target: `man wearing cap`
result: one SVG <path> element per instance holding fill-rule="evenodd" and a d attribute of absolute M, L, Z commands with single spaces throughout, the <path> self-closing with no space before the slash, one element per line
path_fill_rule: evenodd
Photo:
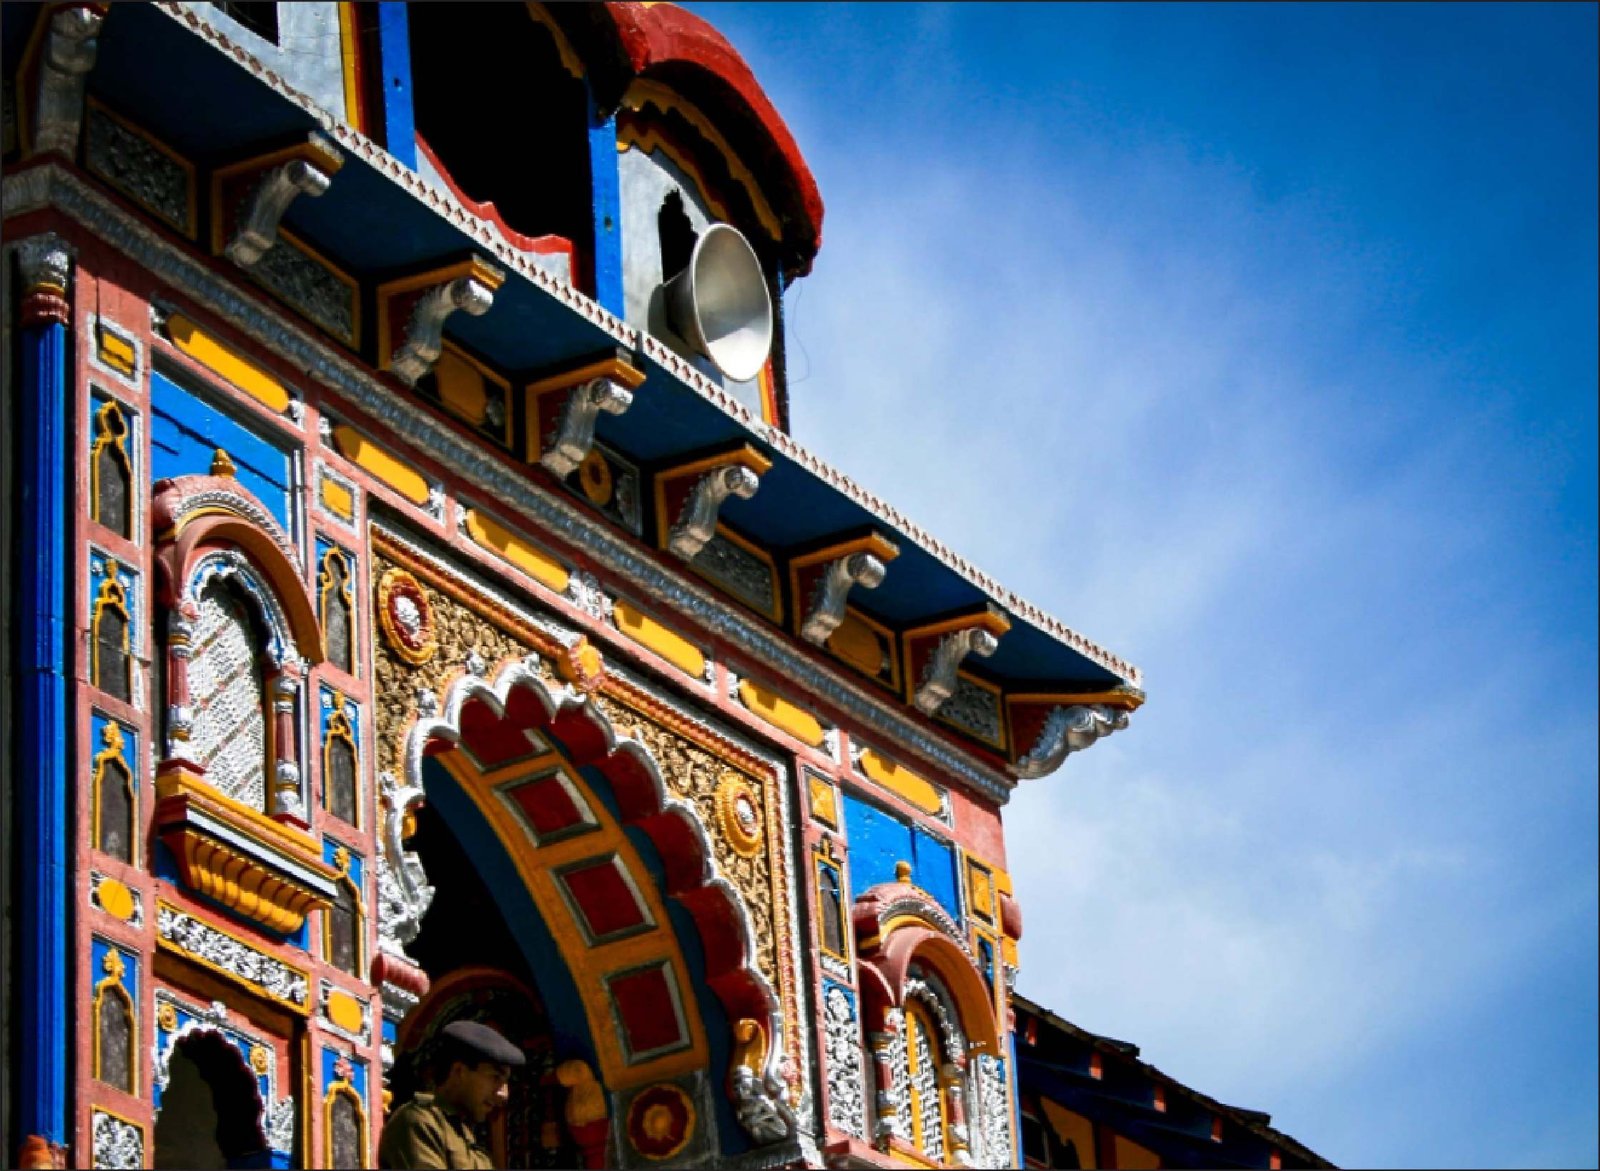
<path fill-rule="evenodd" d="M 479 1143 L 475 1128 L 507 1102 L 510 1071 L 525 1064 L 524 1054 L 494 1029 L 473 1021 L 454 1021 L 440 1030 L 434 1090 L 430 1093 L 420 1093 L 393 1111 L 384 1127 L 378 1153 L 380 1167 L 402 1171 L 409 1169 L 491 1169 L 494 1165 L 489 1151 Z"/>

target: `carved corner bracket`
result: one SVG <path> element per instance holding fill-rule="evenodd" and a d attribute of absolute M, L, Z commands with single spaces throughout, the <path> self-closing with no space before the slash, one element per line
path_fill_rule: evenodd
<path fill-rule="evenodd" d="M 905 631 L 906 677 L 910 700 L 917 709 L 930 716 L 936 715 L 957 690 L 959 669 L 968 656 L 989 657 L 998 647 L 998 639 L 1010 629 L 1010 622 L 998 608 L 990 605 L 980 611 Z"/>
<path fill-rule="evenodd" d="M 1128 727 L 1130 713 L 1144 703 L 1144 691 L 1129 684 L 1110 689 L 1072 694 L 1020 695 L 1009 697 L 1007 706 L 1015 745 L 1029 745 L 1014 761 L 1012 771 L 1021 779 L 1038 779 L 1055 771 L 1071 753 L 1084 750 L 1107 735 Z"/>
<path fill-rule="evenodd" d="M 505 273 L 478 256 L 461 263 L 389 282 L 379 287 L 377 295 L 380 354 L 385 355 L 384 366 L 409 386 L 413 386 L 431 371 L 443 352 L 443 329 L 448 318 L 458 310 L 473 316 L 482 316 L 493 305 L 494 295 L 505 279 Z M 396 346 L 397 337 L 405 339 Z"/>
<path fill-rule="evenodd" d="M 899 555 L 899 547 L 879 534 L 874 533 L 834 544 L 797 557 L 790 561 L 790 578 L 794 598 L 807 600 L 803 612 L 796 610 L 800 636 L 817 647 L 824 646 L 845 621 L 849 594 L 855 585 L 870 590 L 878 587 L 885 578 L 888 563 Z"/>
<path fill-rule="evenodd" d="M 33 125 L 26 127 L 31 136 L 30 154 L 55 152 L 75 159 L 84 116 L 86 82 L 98 56 L 98 39 L 109 4 L 80 4 L 55 8 L 41 17 L 49 22 L 38 57 L 24 67 L 35 74 Z"/>
<path fill-rule="evenodd" d="M 731 450 L 663 470 L 656 478 L 658 521 L 663 547 L 685 562 L 691 562 L 717 533 L 721 507 L 729 498 L 750 499 L 758 489 L 761 477 L 771 466 L 771 461 L 748 444 Z"/>
<path fill-rule="evenodd" d="M 619 348 L 615 353 L 589 359 L 566 370 L 548 375 L 526 386 L 527 453 L 560 480 L 578 470 L 592 449 L 599 414 L 622 415 L 632 404 L 634 391 L 644 382 L 646 374 L 634 364 L 629 353 Z"/>
<path fill-rule="evenodd" d="M 313 132 L 301 143 L 219 169 L 212 179 L 214 207 L 214 247 L 232 229 L 222 253 L 240 267 L 251 268 L 277 243 L 279 225 L 293 201 L 301 194 L 317 198 L 325 193 L 345 160 L 341 152 L 323 135 Z"/>

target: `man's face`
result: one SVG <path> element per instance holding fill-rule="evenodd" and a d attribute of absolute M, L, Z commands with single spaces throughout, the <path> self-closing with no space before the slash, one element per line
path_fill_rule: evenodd
<path fill-rule="evenodd" d="M 449 1077 L 439 1093 L 450 1105 L 468 1117 L 476 1124 L 481 1123 L 507 1102 L 509 1095 L 508 1084 L 511 1071 L 508 1065 L 491 1062 L 480 1062 L 471 1066 L 458 1062 L 452 1065 Z"/>

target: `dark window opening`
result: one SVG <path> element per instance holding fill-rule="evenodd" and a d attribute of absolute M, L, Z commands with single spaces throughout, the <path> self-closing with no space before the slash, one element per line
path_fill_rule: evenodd
<path fill-rule="evenodd" d="M 351 607 L 350 570 L 345 558 L 335 552 L 324 557 L 321 585 L 324 638 L 329 661 L 347 674 L 353 674 L 353 639 Z"/>
<path fill-rule="evenodd" d="M 1050 1167 L 1050 1148 L 1044 1124 L 1036 1116 L 1025 1113 L 1021 1116 L 1022 1126 L 1022 1144 L 1025 1161 L 1031 1166 Z"/>
<path fill-rule="evenodd" d="M 217 1032 L 192 1033 L 176 1044 L 168 1060 L 168 1079 L 155 1125 L 153 1168 L 267 1167 L 268 1147 L 260 1125 L 262 1109 L 256 1081 L 238 1050 Z"/>
<path fill-rule="evenodd" d="M 279 37 L 277 3 L 243 2 L 239 0 L 213 0 L 213 5 L 245 28 L 273 44 L 277 44 Z"/>
<path fill-rule="evenodd" d="M 94 520 L 125 538 L 131 536 L 129 529 L 133 476 L 127 449 L 130 428 L 116 404 L 108 403 L 96 412 L 95 429 L 92 508 Z"/>
<path fill-rule="evenodd" d="M 824 950 L 840 956 L 845 956 L 842 898 L 838 874 L 832 866 L 820 865 L 819 869 L 819 883 L 822 942 Z"/>
<path fill-rule="evenodd" d="M 112 759 L 104 762 L 100 768 L 97 788 L 96 847 L 103 852 L 124 862 L 132 862 L 132 830 L 133 812 L 131 794 L 131 779 L 126 769 L 119 761 Z"/>
<path fill-rule="evenodd" d="M 689 265 L 698 236 L 685 210 L 681 193 L 673 190 L 665 199 L 658 214 L 658 228 L 663 280 L 668 281 L 683 271 Z"/>
<path fill-rule="evenodd" d="M 132 1009 L 127 997 L 112 988 L 105 988 L 99 994 L 96 1025 L 97 1039 L 95 1078 L 128 1094 L 134 1093 L 133 1060 L 135 1049 Z"/>
<path fill-rule="evenodd" d="M 333 815 L 352 825 L 357 824 L 356 775 L 356 754 L 353 744 L 343 736 L 332 734 L 328 744 L 325 784 L 326 806 Z"/>
<path fill-rule="evenodd" d="M 417 4 L 408 6 L 415 128 L 456 186 L 471 200 L 493 204 L 509 229 L 526 236 L 557 235 L 573 243 L 578 259 L 574 282 L 592 293 L 593 204 L 589 147 L 589 108 L 585 84 L 566 70 L 551 31 L 530 17 L 523 4 L 475 4 L 468 19 L 456 4 Z"/>
<path fill-rule="evenodd" d="M 352 1095 L 335 1091 L 330 1109 L 330 1125 L 331 1167 L 354 1168 L 364 1166 L 362 1135 L 363 1128 L 359 1111 Z"/>
<path fill-rule="evenodd" d="M 128 619 L 118 605 L 108 602 L 100 606 L 94 625 L 95 652 L 94 657 L 94 684 L 107 694 L 124 701 L 131 700 L 130 659 L 128 652 Z"/>
<path fill-rule="evenodd" d="M 338 894 L 328 912 L 327 941 L 327 961 L 347 974 L 359 975 L 359 953 L 360 917 L 354 892 L 347 882 L 340 882 Z"/>

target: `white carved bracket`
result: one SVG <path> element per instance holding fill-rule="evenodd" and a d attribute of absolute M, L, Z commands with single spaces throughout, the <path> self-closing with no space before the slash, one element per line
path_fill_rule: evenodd
<path fill-rule="evenodd" d="M 330 142 L 320 136 L 313 136 L 312 148 L 332 163 L 321 167 L 306 158 L 294 158 L 272 168 L 263 175 L 249 199 L 249 205 L 224 253 L 240 267 L 250 268 L 276 243 L 279 224 L 296 197 L 302 194 L 318 198 L 328 190 L 334 173 L 342 163 L 342 157 Z"/>
<path fill-rule="evenodd" d="M 16 253 L 25 293 L 44 290 L 57 291 L 63 294 L 70 287 L 74 249 L 68 242 L 52 232 L 27 238 L 17 244 Z"/>
<path fill-rule="evenodd" d="M 857 584 L 868 590 L 878 588 L 887 573 L 885 563 L 872 553 L 858 552 L 837 559 L 828 565 L 814 592 L 810 609 L 801 630 L 802 637 L 815 645 L 822 646 L 844 620 L 846 603 L 851 587 Z"/>
<path fill-rule="evenodd" d="M 87 77 L 97 58 L 98 38 L 105 14 L 86 6 L 59 9 L 51 16 L 48 37 L 38 75 L 36 109 L 32 144 L 34 153 L 57 152 L 71 158 L 75 157 L 83 120 L 84 96 Z"/>
<path fill-rule="evenodd" d="M 571 391 L 562 409 L 556 429 L 540 459 L 542 465 L 559 478 L 564 478 L 577 469 L 593 445 L 595 428 L 599 413 L 621 415 L 631 406 L 633 399 L 632 391 L 609 378 L 597 377 L 580 384 Z"/>
<path fill-rule="evenodd" d="M 472 276 L 461 276 L 429 289 L 417 302 L 411 314 L 405 343 L 395 351 L 391 361 L 391 370 L 408 385 L 413 386 L 430 371 L 442 353 L 442 334 L 445 322 L 457 309 L 471 316 L 482 316 L 493 304 L 494 290 Z"/>
<path fill-rule="evenodd" d="M 1014 770 L 1022 779 L 1036 779 L 1054 772 L 1070 753 L 1083 750 L 1111 732 L 1127 728 L 1130 712 L 1102 704 L 1053 707 L 1046 719 L 1033 746 L 1017 762 Z"/>
<path fill-rule="evenodd" d="M 759 477 L 754 470 L 742 464 L 726 464 L 713 469 L 700 478 L 691 491 L 679 517 L 670 530 L 668 548 L 683 561 L 691 561 L 715 534 L 720 508 L 730 496 L 750 499 L 759 487 Z"/>
<path fill-rule="evenodd" d="M 957 685 L 957 673 L 962 661 L 970 654 L 985 658 L 992 655 L 998 646 L 998 640 L 994 634 L 979 625 L 951 632 L 942 639 L 929 659 L 914 697 L 914 704 L 921 711 L 930 716 L 935 715 L 954 692 Z"/>

